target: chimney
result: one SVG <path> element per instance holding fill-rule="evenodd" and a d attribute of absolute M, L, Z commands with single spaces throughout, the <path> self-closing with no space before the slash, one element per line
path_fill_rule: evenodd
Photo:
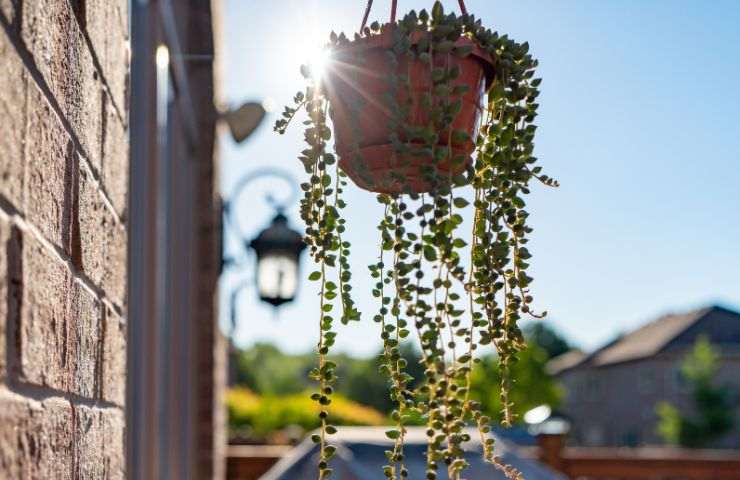
<path fill-rule="evenodd" d="M 560 433 L 539 433 L 536 438 L 539 449 L 539 454 L 538 456 L 540 461 L 553 469 L 560 472 L 564 471 L 563 451 L 565 443 L 565 435 Z"/>

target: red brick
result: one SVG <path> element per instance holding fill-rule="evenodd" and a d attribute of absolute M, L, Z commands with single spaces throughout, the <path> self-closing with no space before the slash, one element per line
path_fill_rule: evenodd
<path fill-rule="evenodd" d="M 97 395 L 97 375 L 100 367 L 101 349 L 101 303 L 73 278 L 66 265 L 51 255 L 29 234 L 23 236 L 23 291 L 19 330 L 20 379 L 26 382 L 91 398 Z"/>
<path fill-rule="evenodd" d="M 74 189 L 78 161 L 73 143 L 41 91 L 34 85 L 30 85 L 28 91 L 28 143 L 26 147 L 26 161 L 27 165 L 25 203 L 26 215 L 29 221 L 37 227 L 49 241 L 62 248 L 70 256 L 72 251 L 71 234 L 72 213 L 74 198 Z"/>
<path fill-rule="evenodd" d="M 104 91 L 92 57 L 69 1 L 49 0 L 37 0 L 24 3 L 21 33 L 24 43 L 33 56 L 34 63 L 40 71 L 61 111 L 78 138 L 85 152 L 91 159 L 95 168 L 99 167 L 102 137 L 102 107 Z"/>
<path fill-rule="evenodd" d="M 75 438 L 76 454 L 78 458 L 75 478 L 88 479 L 104 479 L 109 480 L 124 479 L 124 474 L 124 426 L 125 422 L 123 412 L 117 409 L 111 408 L 103 409 L 78 405 L 74 407 L 75 413 Z"/>
<path fill-rule="evenodd" d="M 104 187 L 115 209 L 121 217 L 126 217 L 128 194 L 129 152 L 129 143 L 128 132 L 114 110 L 111 104 L 106 102 L 106 119 L 104 133 L 101 176 Z"/>
<path fill-rule="evenodd" d="M 104 77 L 110 89 L 111 95 L 118 110 L 123 116 L 122 120 L 127 124 L 129 47 L 128 36 L 128 3 L 124 0 L 86 0 L 85 5 L 84 19 L 85 29 L 91 42 L 94 54 L 100 63 Z"/>
<path fill-rule="evenodd" d="M 40 402 L 24 398 L 0 388 L 0 453 L 0 479 L 71 479 L 74 466 L 74 433 L 72 409 L 67 400 L 51 399 Z"/>
<path fill-rule="evenodd" d="M 28 399 L 0 387 L 0 440 L 0 479 L 101 479 L 112 480 L 124 478 L 124 416 L 121 410 L 113 408 L 98 408 L 85 405 L 72 405 L 67 399 L 51 398 L 40 401 Z"/>
<path fill-rule="evenodd" d="M 0 31 L 0 87 L 0 131 L 0 194 L 20 209 L 22 205 L 22 198 L 24 171 L 24 163 L 23 150 L 25 129 L 25 115 L 27 75 L 20 58 L 5 33 Z"/>
<path fill-rule="evenodd" d="M 123 305 L 125 299 L 126 285 L 127 233 L 125 227 L 117 222 L 114 214 L 106 204 L 96 183 L 85 169 L 81 169 L 79 180 L 79 225 L 81 254 L 80 259 L 80 267 L 98 287 L 102 288 L 107 296 L 118 305 Z"/>
<path fill-rule="evenodd" d="M 121 318 L 109 308 L 106 309 L 105 324 L 105 335 L 103 339 L 103 351 L 101 380 L 102 386 L 102 399 L 119 405 L 123 405 L 125 401 L 125 382 L 121 380 L 126 378 L 126 327 Z"/>

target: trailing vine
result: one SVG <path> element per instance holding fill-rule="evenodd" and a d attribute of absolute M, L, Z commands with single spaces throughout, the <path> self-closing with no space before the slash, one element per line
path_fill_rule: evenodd
<path fill-rule="evenodd" d="M 354 37 L 355 43 L 381 35 L 392 35 L 392 44 L 387 53 L 387 93 L 381 101 L 389 115 L 391 153 L 396 166 L 387 178 L 375 178 L 365 165 L 360 146 L 363 132 L 358 116 L 363 107 L 360 100 L 350 107 L 351 148 L 339 157 L 353 168 L 357 180 L 381 192 L 396 184 L 397 189 L 376 196 L 385 211 L 379 224 L 380 244 L 378 259 L 369 266 L 375 284 L 371 294 L 380 302 L 374 321 L 378 323 L 383 346 L 381 368 L 389 380 L 389 393 L 397 408 L 391 414 L 396 425 L 385 434 L 394 442 L 383 471 L 387 478 L 400 479 L 409 476 L 404 463 L 404 442 L 410 418 L 423 418 L 428 439 L 426 479 L 435 480 L 439 468 L 446 468 L 449 479 L 459 479 L 467 465 L 462 448 L 471 438 L 470 423 L 478 430 L 485 460 L 513 479 L 521 475 L 495 455 L 489 420 L 470 397 L 470 375 L 481 347 L 492 346 L 498 355 L 501 373 L 502 424 L 509 426 L 514 419 L 508 394 L 512 381 L 510 368 L 525 343 L 518 324 L 523 315 L 544 317 L 533 311 L 531 290 L 528 213 L 524 199 L 533 180 L 555 187 L 558 183 L 544 174 L 533 153 L 540 79 L 533 78 L 537 64 L 528 47 L 486 28 L 472 15 L 446 14 L 438 1 L 431 11 L 410 12 L 398 22 L 382 25 L 375 22 Z M 333 311 L 336 298 L 341 309 L 340 319 L 344 324 L 361 318 L 351 297 L 350 244 L 341 238 L 347 225 L 340 212 L 347 206 L 341 196 L 347 184 L 346 173 L 329 150 L 336 106 L 322 79 L 304 65 L 307 88 L 294 97 L 295 107 L 287 107 L 274 128 L 282 134 L 301 108 L 307 111 L 304 136 L 307 147 L 299 156 L 309 179 L 302 186 L 301 216 L 306 224 L 306 241 L 318 269 L 308 277 L 319 284 L 320 300 L 318 367 L 310 373 L 319 385 L 312 398 L 322 405 L 320 431 L 312 437 L 320 449 L 319 478 L 331 476 L 329 461 L 336 451 L 328 439 L 336 430 L 329 420 L 328 407 L 336 378 L 334 364 L 326 358 L 335 340 Z M 472 55 L 474 47 L 489 57 L 493 69 L 488 74 L 476 130 L 472 132 L 460 129 L 456 122 L 469 92 L 479 86 L 461 83 L 458 61 Z M 406 364 L 400 353 L 400 346 L 416 335 L 425 371 L 423 379 L 414 379 L 405 372 Z M 411 118 L 415 107 L 411 64 L 427 65 L 429 82 L 419 99 L 427 117 L 423 125 Z M 345 55 L 350 51 L 357 66 L 364 63 L 364 51 L 347 49 L 353 43 L 343 34 L 332 34 L 327 48 Z M 420 191 L 406 174 L 413 158 L 429 159 L 419 168 L 426 188 Z M 472 160 L 455 146 L 474 145 Z M 472 225 L 469 234 L 462 233 L 466 213 Z"/>

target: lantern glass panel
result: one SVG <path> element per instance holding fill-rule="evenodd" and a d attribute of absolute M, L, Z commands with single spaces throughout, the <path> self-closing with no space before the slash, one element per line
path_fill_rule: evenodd
<path fill-rule="evenodd" d="M 264 299 L 272 299 L 280 301 L 289 301 L 293 299 L 296 293 L 297 287 L 297 278 L 298 274 L 297 259 L 292 255 L 279 252 L 263 254 L 258 260 L 257 271 L 257 284 L 260 297 Z"/>

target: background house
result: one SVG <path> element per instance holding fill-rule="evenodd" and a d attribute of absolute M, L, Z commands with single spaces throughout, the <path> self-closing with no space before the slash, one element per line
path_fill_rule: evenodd
<path fill-rule="evenodd" d="M 591 446 L 630 446 L 662 443 L 656 431 L 657 422 L 656 405 L 664 399 L 684 411 L 691 411 L 692 403 L 689 389 L 680 371 L 682 360 L 699 338 L 706 337 L 720 354 L 719 367 L 715 380 L 717 384 L 726 385 L 736 392 L 740 392 L 740 313 L 715 306 L 683 314 L 666 315 L 634 331 L 619 338 L 588 355 L 570 352 L 554 359 L 549 364 L 550 372 L 561 380 L 567 393 L 561 410 L 572 420 L 571 441 L 576 444 Z M 736 421 L 734 430 L 717 442 L 714 446 L 728 448 L 740 446 L 740 421 Z"/>

